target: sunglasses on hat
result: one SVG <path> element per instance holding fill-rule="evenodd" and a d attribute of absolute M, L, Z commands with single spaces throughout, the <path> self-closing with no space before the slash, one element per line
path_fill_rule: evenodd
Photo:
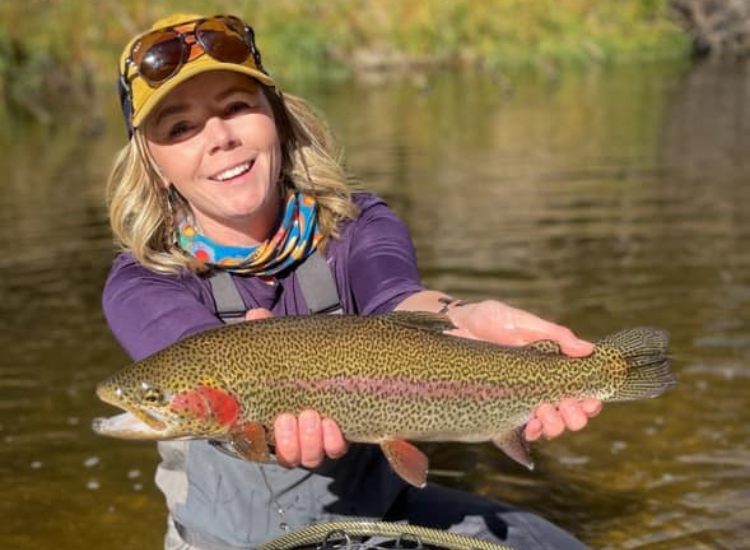
<path fill-rule="evenodd" d="M 253 30 L 236 17 L 223 15 L 182 22 L 177 25 L 149 31 L 138 38 L 132 43 L 127 57 L 122 65 L 118 85 L 122 107 L 131 135 L 132 130 L 130 121 L 134 111 L 132 85 L 134 79 L 141 78 L 150 88 L 156 88 L 177 74 L 184 65 L 193 61 L 204 54 L 219 62 L 247 65 L 248 58 L 252 57 L 251 63 L 258 71 L 267 74 L 262 66 L 260 54 L 255 45 Z"/>

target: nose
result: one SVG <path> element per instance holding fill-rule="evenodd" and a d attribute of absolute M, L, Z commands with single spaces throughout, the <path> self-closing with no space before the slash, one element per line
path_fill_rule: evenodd
<path fill-rule="evenodd" d="M 205 126 L 204 131 L 207 137 L 210 153 L 214 153 L 222 151 L 230 150 L 238 146 L 240 143 L 239 139 L 230 121 L 224 119 L 218 116 L 214 116 L 207 120 Z"/>

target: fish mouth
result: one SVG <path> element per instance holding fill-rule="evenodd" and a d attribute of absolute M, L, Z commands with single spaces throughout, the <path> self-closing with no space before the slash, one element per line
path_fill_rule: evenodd
<path fill-rule="evenodd" d="M 148 414 L 137 414 L 128 411 L 111 417 L 103 417 L 95 418 L 92 422 L 92 429 L 96 434 L 123 439 L 136 439 L 140 440 L 149 439 L 159 440 L 168 438 L 167 425 L 161 420 L 155 416 Z"/>
<path fill-rule="evenodd" d="M 124 439 L 168 439 L 167 424 L 163 416 L 151 411 L 131 409 L 123 405 L 121 399 L 122 392 L 118 387 L 114 392 L 114 396 L 104 388 L 99 386 L 96 392 L 98 397 L 104 402 L 126 411 L 120 414 L 109 417 L 97 417 L 92 422 L 92 429 L 96 434 Z"/>

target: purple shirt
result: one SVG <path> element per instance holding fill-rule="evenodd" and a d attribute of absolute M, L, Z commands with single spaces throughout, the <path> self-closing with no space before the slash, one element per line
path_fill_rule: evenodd
<path fill-rule="evenodd" d="M 103 292 L 103 307 L 108 324 L 120 344 L 134 360 L 139 360 L 185 337 L 222 324 L 216 315 L 209 283 L 204 277 L 191 273 L 176 275 L 157 274 L 138 264 L 130 253 L 125 252 L 115 260 Z M 324 255 L 332 270 L 339 293 L 339 297 L 345 313 L 370 314 L 391 311 L 404 299 L 424 289 L 419 278 L 413 244 L 405 226 L 380 198 L 367 193 L 356 193 L 353 198 L 360 210 L 359 217 L 341 226 L 341 239 L 331 239 Z M 296 278 L 293 272 L 283 275 L 271 284 L 252 276 L 233 276 L 247 309 L 262 307 L 271 311 L 277 316 L 309 313 Z"/>

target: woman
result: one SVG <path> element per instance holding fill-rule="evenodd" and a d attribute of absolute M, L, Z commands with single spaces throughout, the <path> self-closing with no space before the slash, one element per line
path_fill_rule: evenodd
<path fill-rule="evenodd" d="M 124 251 L 115 261 L 104 290 L 103 305 L 110 328 L 132 359 L 140 359 L 190 335 L 231 320 L 249 321 L 273 315 L 306 314 L 334 309 L 353 314 L 373 314 L 396 310 L 440 311 L 450 316 L 458 335 L 513 345 L 554 338 L 568 355 L 585 356 L 593 348 L 564 328 L 493 300 L 466 304 L 420 285 L 413 246 L 405 227 L 377 196 L 351 192 L 325 127 L 303 100 L 281 92 L 262 66 L 252 30 L 237 18 L 228 16 L 206 17 L 178 14 L 162 20 L 127 44 L 120 62 L 120 93 L 130 141 L 117 157 L 107 190 L 111 225 Z M 269 541 L 289 529 L 316 522 L 355 517 L 386 518 L 436 526 L 524 548 L 583 548 L 577 540 L 540 518 L 492 501 L 430 484 L 423 491 L 410 488 L 395 476 L 375 446 L 347 444 L 335 421 L 306 410 L 299 415 L 281 414 L 274 424 L 276 464 L 261 466 L 227 456 L 205 441 L 160 443 L 162 460 L 155 479 L 164 492 L 170 513 L 165 548 L 248 548 Z M 541 405 L 524 431 L 528 441 L 581 429 L 601 408 L 599 400 Z"/>

